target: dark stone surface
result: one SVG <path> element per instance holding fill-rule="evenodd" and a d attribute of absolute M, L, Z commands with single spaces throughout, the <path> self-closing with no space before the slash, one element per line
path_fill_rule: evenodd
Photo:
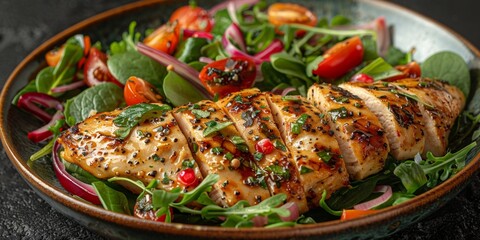
<path fill-rule="evenodd" d="M 72 0 L 68 1 L 48 0 L 39 1 L 23 0 L 2 0 L 0 4 L 0 80 L 2 85 L 14 68 L 26 55 L 43 42 L 69 26 L 88 17 L 132 0 Z M 97 234 L 93 233 L 57 212 L 36 195 L 34 191 L 25 183 L 9 161 L 2 147 L 0 145 L 0 201 L 2 205 L 0 209 L 0 239 L 102 239 Z M 454 199 L 445 206 L 427 218 L 396 234 L 391 238 L 398 239 L 480 239 L 480 226 L 478 218 L 480 214 L 480 177 L 478 173 L 471 183 Z M 430 17 L 448 26 L 462 35 L 476 46 L 480 48 L 480 34 L 478 34 L 478 24 L 480 20 L 477 3 L 467 0 L 450 1 L 446 0 L 425 0 L 421 1 L 411 0 L 393 0 L 396 2 Z"/>

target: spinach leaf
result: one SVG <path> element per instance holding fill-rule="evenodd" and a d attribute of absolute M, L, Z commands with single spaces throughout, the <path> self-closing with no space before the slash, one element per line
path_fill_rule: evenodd
<path fill-rule="evenodd" d="M 28 84 L 17 93 L 12 101 L 13 106 L 14 105 L 17 105 L 18 101 L 19 98 L 24 94 L 30 92 L 37 92 L 36 81 L 30 81 Z"/>
<path fill-rule="evenodd" d="M 370 76 L 376 81 L 377 81 L 402 74 L 401 72 L 397 70 L 385 61 L 383 58 L 379 57 L 363 68 L 356 74 L 361 73 L 362 73 L 366 74 Z"/>
<path fill-rule="evenodd" d="M 131 215 L 129 205 L 127 198 L 123 193 L 118 191 L 111 188 L 101 181 L 91 183 L 97 193 L 101 202 L 103 207 L 108 210 L 115 212 L 120 213 Z"/>
<path fill-rule="evenodd" d="M 396 176 L 400 178 L 403 185 L 407 191 L 407 193 L 413 193 L 421 187 L 427 182 L 427 178 L 422 168 L 416 162 L 412 161 L 401 162 L 401 164 L 395 168 L 394 173 Z"/>
<path fill-rule="evenodd" d="M 225 58 L 227 58 L 227 54 L 226 54 L 220 41 L 214 41 L 209 44 L 206 45 L 201 48 L 201 55 L 209 58 L 215 60 L 219 60 Z"/>
<path fill-rule="evenodd" d="M 72 126 L 78 122 L 85 120 L 89 116 L 92 111 L 97 112 L 111 111 L 119 107 L 124 105 L 123 89 L 112 83 L 106 82 L 87 89 L 82 92 L 74 98 L 67 100 L 65 107 L 64 113 L 66 121 L 68 125 Z"/>
<path fill-rule="evenodd" d="M 385 56 L 385 61 L 394 66 L 398 65 L 402 65 L 406 64 L 411 61 L 407 61 L 407 54 L 402 51 L 399 49 L 393 46 L 390 46 Z"/>
<path fill-rule="evenodd" d="M 435 79 L 443 80 L 448 82 L 452 85 L 457 87 L 463 92 L 465 96 L 469 95 L 471 83 L 470 74 L 468 66 L 461 56 L 455 53 L 447 51 L 442 51 L 444 52 L 439 52 L 429 57 L 425 61 L 421 66 L 422 77 L 427 77 Z"/>
<path fill-rule="evenodd" d="M 63 165 L 64 163 L 65 168 L 72 176 L 85 183 L 92 184 L 93 182 L 97 182 L 100 181 L 99 179 L 94 176 L 90 173 L 86 171 L 77 165 L 69 162 L 62 159 Z"/>
<path fill-rule="evenodd" d="M 115 126 L 120 127 L 114 132 L 118 137 L 122 139 L 126 138 L 130 133 L 133 128 L 138 125 L 139 122 L 147 117 L 149 113 L 153 113 L 156 115 L 158 114 L 157 111 L 162 113 L 166 111 L 171 110 L 171 107 L 167 105 L 158 105 L 154 104 L 140 103 L 127 108 L 116 117 L 113 121 Z"/>
<path fill-rule="evenodd" d="M 232 24 L 232 20 L 231 20 L 227 10 L 226 9 L 222 9 L 222 10 L 217 11 L 214 16 L 214 21 L 215 23 L 213 28 L 211 31 L 212 34 L 222 36 L 225 32 L 229 25 L 230 26 Z"/>
<path fill-rule="evenodd" d="M 312 81 L 305 75 L 306 70 L 306 66 L 303 62 L 284 52 L 283 52 L 271 55 L 271 62 L 274 69 L 281 73 L 299 78 L 307 82 L 308 82 Z"/>
<path fill-rule="evenodd" d="M 166 96 L 174 106 L 180 106 L 185 104 L 197 102 L 205 99 L 202 94 L 198 93 L 200 92 L 186 80 L 173 71 L 169 71 L 164 80 L 163 84 L 163 88 Z"/>
<path fill-rule="evenodd" d="M 365 37 L 361 39 L 364 49 L 364 54 L 363 61 L 371 61 L 376 59 L 379 57 L 377 51 L 377 44 L 375 40 L 373 38 L 369 37 Z"/>
<path fill-rule="evenodd" d="M 204 38 L 195 38 L 191 37 L 181 43 L 178 47 L 175 56 L 178 60 L 183 62 L 188 63 L 195 61 L 198 61 L 201 56 L 202 56 L 201 51 L 202 47 L 208 44 L 208 40 Z"/>
<path fill-rule="evenodd" d="M 163 80 L 167 72 L 165 67 L 150 58 L 139 53 L 135 51 L 126 51 L 128 52 L 119 53 L 112 56 L 108 59 L 107 64 L 109 69 L 114 77 L 122 83 L 125 84 L 128 78 L 135 76 L 144 80 L 150 83 L 160 90 L 162 90 Z M 164 91 L 159 91 L 162 93 Z"/>
<path fill-rule="evenodd" d="M 256 81 L 255 83 L 255 87 L 256 87 L 263 91 L 268 91 L 272 89 L 280 84 L 289 82 L 289 78 L 274 69 L 271 62 L 263 62 L 261 65 L 261 71 L 263 76 L 263 80 L 261 81 Z M 287 84 L 285 84 L 285 88 L 291 86 Z"/>

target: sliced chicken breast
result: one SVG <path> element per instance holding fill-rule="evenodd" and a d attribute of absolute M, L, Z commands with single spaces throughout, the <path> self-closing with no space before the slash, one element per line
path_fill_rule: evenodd
<path fill-rule="evenodd" d="M 247 89 L 231 95 L 217 102 L 217 103 L 230 117 L 246 142 L 250 152 L 254 153 L 257 165 L 267 174 L 267 184 L 272 194 L 285 193 L 288 201 L 296 202 L 299 207 L 300 212 L 306 212 L 308 209 L 304 190 L 300 178 L 298 169 L 283 141 L 280 133 L 274 121 L 272 113 L 266 98 L 258 89 Z M 261 145 L 266 142 L 271 142 L 275 147 L 270 149 L 263 154 Z"/>
<path fill-rule="evenodd" d="M 414 98 L 418 98 L 419 102 L 419 106 L 424 119 L 426 138 L 424 153 L 431 152 L 436 156 L 441 156 L 445 155 L 448 144 L 448 137 L 455 120 L 462 110 L 465 103 L 465 98 L 462 92 L 457 88 L 443 82 L 424 78 L 408 78 L 389 83 L 394 91 L 398 91 Z"/>
<path fill-rule="evenodd" d="M 203 178 L 189 148 L 185 138 L 171 113 L 167 112 L 153 112 L 152 117 L 142 122 L 132 130 L 129 136 L 122 140 L 114 132 L 119 129 L 112 122 L 123 110 L 114 110 L 116 111 L 96 114 L 67 130 L 57 139 L 63 147 L 62 158 L 67 161 L 78 165 L 100 179 L 106 179 L 117 176 L 143 181 L 144 185 L 157 178 L 159 182 L 157 188 L 168 190 L 178 187 L 187 190 L 193 189 L 193 186 L 187 187 L 177 180 L 179 171 L 187 167 L 193 169 L 199 183 Z M 129 184 L 124 185 L 134 191 L 139 189 L 133 189 Z"/>
<path fill-rule="evenodd" d="M 416 101 L 406 96 L 391 88 L 388 83 L 379 81 L 372 83 L 344 83 L 339 86 L 347 90 L 361 98 L 369 109 L 376 115 L 382 124 L 389 142 L 392 156 L 398 160 L 404 160 L 413 158 L 416 154 L 424 152 L 425 142 L 425 136 L 423 118 L 419 105 Z"/>
<path fill-rule="evenodd" d="M 275 121 L 281 132 L 283 140 L 291 153 L 296 165 L 306 194 L 307 200 L 311 208 L 317 207 L 321 198 L 323 191 L 327 190 L 327 198 L 336 190 L 349 184 L 349 177 L 337 142 L 334 137 L 330 134 L 330 127 L 327 120 L 320 111 L 305 99 L 299 96 L 298 100 L 292 101 L 282 99 L 279 95 L 268 94 L 267 97 Z"/>
<path fill-rule="evenodd" d="M 323 84 L 315 84 L 308 90 L 308 100 L 311 102 L 323 112 L 321 116 L 330 126 L 329 134 L 333 135 L 337 140 L 350 177 L 357 180 L 365 178 L 382 170 L 390 149 L 385 133 L 377 117 L 366 107 L 364 102 L 358 97 L 345 90 L 335 86 Z"/>
<path fill-rule="evenodd" d="M 231 119 L 212 101 L 202 101 L 198 103 L 174 109 L 173 113 L 181 129 L 185 136 L 203 175 L 215 174 L 219 174 L 219 180 L 213 187 L 210 197 L 220 205 L 225 207 L 234 205 L 240 200 L 246 200 L 252 205 L 257 204 L 271 195 L 264 181 L 264 176 L 262 171 L 258 171 L 253 160 L 253 156 L 247 151 L 240 133 L 236 129 Z"/>

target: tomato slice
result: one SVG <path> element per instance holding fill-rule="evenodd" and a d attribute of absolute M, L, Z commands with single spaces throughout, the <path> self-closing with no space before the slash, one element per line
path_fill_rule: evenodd
<path fill-rule="evenodd" d="M 110 72 L 107 66 L 107 55 L 98 49 L 93 46 L 90 50 L 88 57 L 85 63 L 84 70 L 84 82 L 89 86 L 93 86 L 99 84 L 103 82 L 110 82 L 114 83 L 123 89 L 123 86 Z"/>
<path fill-rule="evenodd" d="M 203 68 L 199 75 L 200 79 L 206 88 L 213 96 L 217 93 L 221 98 L 233 92 L 239 91 L 243 89 L 249 88 L 253 85 L 256 75 L 256 68 L 255 64 L 251 59 L 244 57 L 231 57 L 210 63 Z"/>
<path fill-rule="evenodd" d="M 384 81 L 394 81 L 406 78 L 414 78 L 421 77 L 421 68 L 419 64 L 417 62 L 413 61 L 405 65 L 399 65 L 395 67 L 395 68 L 401 72 L 403 73 L 400 75 L 388 78 L 389 79 L 384 79 Z"/>
<path fill-rule="evenodd" d="M 323 54 L 324 60 L 318 64 L 318 69 L 313 70 L 313 74 L 318 76 L 329 82 L 344 75 L 362 62 L 364 53 L 364 49 L 360 37 L 356 36 L 343 41 L 338 43 L 328 50 Z"/>
<path fill-rule="evenodd" d="M 170 22 L 165 24 L 158 28 L 152 33 L 144 39 L 144 44 L 153 48 L 159 50 L 168 54 L 173 54 L 179 41 L 179 28 L 177 22 Z"/>
<path fill-rule="evenodd" d="M 280 26 L 284 24 L 290 24 L 294 23 L 306 25 L 311 26 L 315 26 L 317 22 L 317 18 L 315 14 L 314 14 L 308 9 L 300 5 L 291 3 L 275 3 L 269 6 L 267 13 L 268 15 L 268 19 L 270 23 L 276 26 Z"/>
<path fill-rule="evenodd" d="M 350 82 L 354 82 L 369 83 L 373 83 L 374 81 L 374 79 L 370 76 L 364 73 L 360 73 L 355 75 L 350 79 Z"/>
<path fill-rule="evenodd" d="M 345 208 L 342 212 L 341 219 L 339 220 L 348 220 L 352 219 L 357 218 L 368 215 L 378 212 L 378 210 L 359 210 L 351 209 L 347 210 Z"/>
<path fill-rule="evenodd" d="M 162 216 L 157 216 L 156 212 L 153 210 L 152 203 L 152 198 L 150 194 L 146 194 L 143 198 L 136 202 L 135 206 L 134 207 L 134 216 L 139 218 L 161 222 L 165 222 L 166 218 L 166 214 L 160 215 Z M 171 219 L 173 219 L 173 212 L 172 208 L 169 208 Z"/>
<path fill-rule="evenodd" d="M 177 21 L 178 25 L 179 25 L 180 29 L 186 29 L 196 31 L 210 32 L 212 28 L 212 21 L 207 11 L 204 9 L 197 6 L 188 5 L 179 8 L 175 10 L 171 16 L 169 21 L 173 23 L 173 22 Z"/>
<path fill-rule="evenodd" d="M 161 102 L 162 98 L 153 85 L 142 79 L 132 76 L 127 81 L 124 88 L 124 97 L 128 106 L 133 105 L 141 103 L 157 103 Z"/>
<path fill-rule="evenodd" d="M 57 48 L 50 51 L 45 55 L 45 59 L 48 65 L 53 67 L 57 65 L 60 61 L 64 51 L 65 46 L 63 45 L 59 48 Z"/>

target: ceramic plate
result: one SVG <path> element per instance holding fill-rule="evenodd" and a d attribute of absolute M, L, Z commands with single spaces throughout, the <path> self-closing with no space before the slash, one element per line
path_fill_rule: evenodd
<path fill-rule="evenodd" d="M 43 124 L 33 119 L 26 113 L 11 105 L 12 100 L 18 90 L 25 86 L 41 67 L 45 65 L 43 57 L 48 50 L 60 45 L 69 37 L 77 33 L 89 34 L 93 39 L 107 43 L 117 39 L 133 20 L 137 21 L 139 26 L 158 27 L 173 10 L 185 4 L 185 1 L 178 2 L 157 0 L 136 2 L 95 16 L 71 27 L 46 42 L 35 50 L 17 67 L 8 80 L 2 92 L 0 129 L 2 142 L 13 164 L 34 190 L 51 205 L 60 212 L 74 219 L 88 228 L 108 237 L 149 239 L 164 237 L 187 238 L 195 237 L 216 238 L 301 238 L 306 237 L 349 238 L 358 237 L 359 239 L 385 236 L 391 234 L 436 210 L 456 195 L 469 180 L 479 167 L 479 155 L 469 154 L 467 166 L 459 173 L 434 189 L 425 193 L 406 203 L 385 209 L 376 214 L 347 222 L 333 221 L 290 228 L 264 229 L 260 228 L 238 229 L 182 224 L 169 224 L 144 220 L 107 211 L 100 207 L 92 205 L 71 196 L 59 184 L 55 177 L 49 159 L 42 159 L 29 166 L 26 160 L 40 147 L 27 140 L 27 133 Z M 473 46 L 451 31 L 427 19 L 412 12 L 383 1 L 337 1 L 333 0 L 319 1 L 298 1 L 316 12 L 320 16 L 332 16 L 340 13 L 360 22 L 365 22 L 380 16 L 385 16 L 389 25 L 393 27 L 394 45 L 406 51 L 416 47 L 415 60 L 422 61 L 433 53 L 443 50 L 451 50 L 461 55 L 473 69 L 478 69 L 479 52 Z M 211 7 L 216 3 L 210 1 L 198 1 L 200 6 Z"/>

